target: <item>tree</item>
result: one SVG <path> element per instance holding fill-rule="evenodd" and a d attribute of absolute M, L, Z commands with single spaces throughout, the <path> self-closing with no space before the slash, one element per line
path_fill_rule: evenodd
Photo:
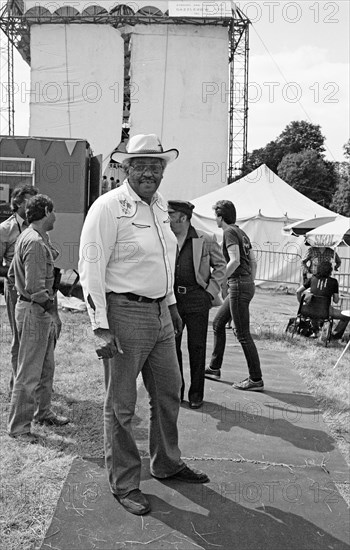
<path fill-rule="evenodd" d="M 349 163 L 350 161 L 350 138 L 345 145 L 344 143 L 343 150 L 344 148 L 344 155 L 348 161 Z"/>
<path fill-rule="evenodd" d="M 290 185 L 303 194 L 312 200 L 326 207 L 330 205 L 337 181 L 333 169 L 333 164 L 326 161 L 314 150 L 309 149 L 296 153 L 286 154 L 278 166 L 278 175 Z"/>
<path fill-rule="evenodd" d="M 300 152 L 304 150 L 312 150 L 316 152 L 321 156 L 322 156 L 325 150 L 324 145 L 325 137 L 321 134 L 321 126 L 312 124 L 306 121 L 292 121 L 284 130 L 277 139 L 277 141 L 280 146 L 285 152 L 284 154 Z"/>
<path fill-rule="evenodd" d="M 346 161 L 334 163 L 335 168 L 338 178 L 338 185 L 331 204 L 331 208 L 336 212 L 345 216 L 350 216 L 350 139 L 343 147 L 344 149 L 344 155 L 347 160 Z"/>
<path fill-rule="evenodd" d="M 273 171 L 276 173 L 278 164 L 280 163 L 285 153 L 283 148 L 275 141 L 271 141 L 263 148 L 253 150 L 252 153 L 248 154 L 248 159 L 247 164 L 245 168 L 245 174 L 246 174 L 259 167 L 260 165 L 265 164 Z"/>
<path fill-rule="evenodd" d="M 281 162 L 284 156 L 293 153 L 298 153 L 304 150 L 312 150 L 322 157 L 325 150 L 324 145 L 325 137 L 322 135 L 320 126 L 312 124 L 306 121 L 294 121 L 290 123 L 276 139 L 270 142 L 263 148 L 253 150 L 248 156 L 247 162 L 242 171 L 242 175 L 245 175 L 258 167 L 262 164 L 266 164 L 271 170 L 277 173 L 278 166 Z"/>

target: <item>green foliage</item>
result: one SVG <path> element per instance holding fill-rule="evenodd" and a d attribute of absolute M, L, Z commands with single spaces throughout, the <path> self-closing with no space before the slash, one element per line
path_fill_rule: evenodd
<path fill-rule="evenodd" d="M 324 160 L 315 150 L 308 149 L 297 153 L 286 154 L 278 166 L 278 175 L 291 186 L 312 200 L 326 207 L 330 205 L 337 181 L 332 164 Z"/>

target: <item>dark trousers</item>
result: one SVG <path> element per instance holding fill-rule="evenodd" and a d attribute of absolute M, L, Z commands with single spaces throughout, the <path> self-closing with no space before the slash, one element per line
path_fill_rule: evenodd
<path fill-rule="evenodd" d="M 15 311 L 17 300 L 17 292 L 14 286 L 8 283 L 7 279 L 5 277 L 4 282 L 4 293 L 9 321 L 12 335 L 11 346 L 11 362 L 12 370 L 9 385 L 10 392 L 13 388 L 14 380 L 17 370 L 17 365 L 19 349 L 19 339 L 18 332 L 15 320 Z"/>
<path fill-rule="evenodd" d="M 187 330 L 187 341 L 189 357 L 190 371 L 190 385 L 188 393 L 188 400 L 194 402 L 202 401 L 204 396 L 205 365 L 206 355 L 206 346 L 209 315 L 209 311 L 211 304 L 211 299 L 209 294 L 203 289 L 199 289 L 188 293 L 185 295 L 176 295 L 178 311 L 184 326 Z M 183 400 L 185 389 L 185 384 L 183 374 L 183 366 L 181 346 L 182 338 L 182 333 L 176 339 L 176 350 L 182 379 L 181 398 Z"/>
<path fill-rule="evenodd" d="M 210 363 L 209 365 L 211 369 L 216 370 L 221 368 L 223 360 L 226 343 L 226 325 L 232 318 L 230 309 L 229 296 L 227 296 L 222 304 L 219 309 L 213 321 L 214 342 L 214 346 L 212 354 Z"/>

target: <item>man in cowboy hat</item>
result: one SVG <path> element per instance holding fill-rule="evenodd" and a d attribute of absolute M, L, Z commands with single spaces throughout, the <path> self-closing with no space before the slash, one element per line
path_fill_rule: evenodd
<path fill-rule="evenodd" d="M 166 203 L 157 190 L 161 182 L 166 165 L 177 158 L 179 152 L 175 149 L 164 151 L 156 134 L 134 136 L 130 139 L 125 152 L 117 151 L 112 154 L 112 160 L 120 163 L 128 176 L 123 185 L 99 197 L 90 208 L 83 227 L 80 245 L 79 273 L 94 333 L 98 341 L 96 353 L 104 361 L 106 394 L 104 418 L 105 428 L 105 457 L 111 491 L 120 504 L 131 513 L 141 515 L 150 511 L 150 504 L 139 488 L 141 468 L 141 461 L 132 430 L 131 423 L 135 410 L 137 391 L 136 379 L 140 372 L 149 395 L 151 409 L 149 442 L 151 475 L 160 479 L 174 479 L 186 482 L 203 483 L 209 480 L 204 473 L 189 469 L 181 459 L 178 443 L 177 419 L 179 410 L 181 379 L 175 350 L 175 334 L 183 330 L 173 293 L 176 240 L 172 233 Z"/>
<path fill-rule="evenodd" d="M 175 271 L 175 294 L 178 310 L 184 325 L 187 329 L 187 340 L 189 356 L 191 382 L 188 393 L 189 405 L 190 409 L 199 409 L 203 403 L 205 374 L 206 345 L 209 314 L 209 310 L 212 306 L 214 299 L 218 297 L 226 270 L 226 264 L 215 236 L 194 228 L 191 223 L 192 213 L 194 206 L 190 201 L 172 200 L 167 203 L 171 228 L 178 240 L 178 250 Z M 176 348 L 182 379 L 181 399 L 183 399 L 185 386 L 183 375 L 181 343 L 181 332 L 176 339 Z"/>

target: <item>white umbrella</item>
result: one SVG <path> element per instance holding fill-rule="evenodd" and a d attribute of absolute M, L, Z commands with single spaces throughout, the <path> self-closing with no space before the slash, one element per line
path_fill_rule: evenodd
<path fill-rule="evenodd" d="M 312 246 L 319 247 L 326 247 L 333 248 L 339 245 L 345 244 L 350 246 L 350 218 L 339 216 L 336 220 L 319 226 L 305 234 L 305 241 Z"/>
<path fill-rule="evenodd" d="M 284 234 L 297 236 L 304 235 L 308 232 L 320 226 L 333 221 L 337 219 L 338 215 L 334 213 L 334 215 L 319 217 L 315 217 L 303 220 L 300 220 L 289 224 L 283 227 L 282 232 Z"/>

